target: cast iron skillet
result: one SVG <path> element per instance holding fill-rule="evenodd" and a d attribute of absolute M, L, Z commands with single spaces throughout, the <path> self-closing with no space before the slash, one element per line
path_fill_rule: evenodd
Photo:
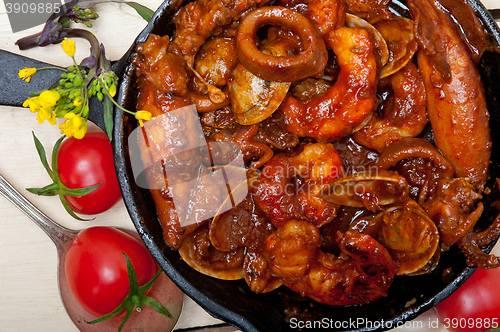
<path fill-rule="evenodd" d="M 134 117 L 115 109 L 113 142 L 115 165 L 125 204 L 136 228 L 149 250 L 169 277 L 188 295 L 211 314 L 247 332 L 266 331 L 288 331 L 297 330 L 298 322 L 319 321 L 318 327 L 346 331 L 368 331 L 389 329 L 416 317 L 446 298 L 472 274 L 473 269 L 467 267 L 463 256 L 455 246 L 443 254 L 437 268 L 430 274 L 411 277 L 396 277 L 387 297 L 372 303 L 356 306 L 336 307 L 320 304 L 289 291 L 283 287 L 268 294 L 254 294 L 243 280 L 235 281 L 218 280 L 201 274 L 191 268 L 181 260 L 179 255 L 165 244 L 153 201 L 148 190 L 137 187 L 133 176 L 128 148 L 128 136 L 138 125 Z M 479 66 L 487 97 L 493 146 L 489 179 L 487 183 L 492 192 L 484 197 L 485 211 L 478 225 L 484 227 L 490 224 L 498 212 L 493 203 L 500 197 L 494 178 L 500 177 L 500 149 L 495 148 L 500 142 L 500 131 L 496 130 L 500 124 L 500 101 L 495 97 L 500 95 L 500 52 L 489 51 L 484 54 Z M 166 0 L 157 10 L 152 20 L 137 38 L 127 54 L 112 66 L 120 78 L 120 85 L 116 101 L 127 108 L 135 109 L 137 94 L 136 79 L 131 61 L 135 47 L 138 43 L 144 42 L 150 33 L 171 35 L 174 27 L 170 22 L 173 16 L 187 0 Z M 12 87 L 13 82 L 18 82 L 17 71 L 24 66 L 36 66 L 32 60 L 1 51 L 0 56 L 0 82 L 4 81 L 0 93 L 0 104 L 18 106 L 27 98 L 29 91 L 41 90 L 57 79 L 58 72 L 44 71 L 43 77 L 35 76 L 28 87 Z M 500 46 L 500 30 L 486 9 L 476 0 L 469 0 L 490 35 L 492 44 Z M 103 128 L 100 113 L 102 109 L 99 103 L 92 101 L 90 119 Z M 408 17 L 406 3 L 392 0 L 391 11 Z M 484 250 L 491 251 L 493 243 Z M 11 90 L 5 90 L 7 82 Z"/>

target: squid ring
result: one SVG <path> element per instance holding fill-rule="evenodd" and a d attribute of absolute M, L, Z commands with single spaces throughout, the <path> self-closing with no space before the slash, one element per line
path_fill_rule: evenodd
<path fill-rule="evenodd" d="M 237 37 L 236 49 L 238 57 L 243 66 L 255 75 L 264 80 L 282 82 L 290 82 L 302 79 L 308 77 L 320 75 L 323 71 L 327 62 L 328 56 L 325 44 L 321 36 L 315 26 L 303 15 L 293 10 L 278 6 L 272 6 L 256 9 L 243 18 L 238 28 Z M 297 55 L 276 57 L 271 55 L 266 55 L 259 50 L 256 40 L 256 34 L 259 29 L 266 25 L 278 25 L 283 28 L 295 31 L 299 35 L 302 45 L 303 50 Z"/>

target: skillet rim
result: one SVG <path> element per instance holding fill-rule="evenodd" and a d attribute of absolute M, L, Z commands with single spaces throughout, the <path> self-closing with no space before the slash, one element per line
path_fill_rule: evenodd
<path fill-rule="evenodd" d="M 133 223 L 146 246 L 160 266 L 179 288 L 213 316 L 229 323 L 244 331 L 253 332 L 261 331 L 256 324 L 252 323 L 248 318 L 229 309 L 220 303 L 215 301 L 185 278 L 184 274 L 171 262 L 165 259 L 165 245 L 158 245 L 156 236 L 152 234 L 135 198 L 139 196 L 149 196 L 149 190 L 146 194 L 132 184 L 133 180 L 131 176 L 128 149 L 125 137 L 128 133 L 123 129 L 137 126 L 135 119 L 115 108 L 115 129 L 113 135 L 113 145 L 115 156 L 115 166 L 124 201 Z M 146 41 L 147 37 L 166 16 L 170 15 L 188 1 L 176 0 L 166 0 L 157 10 L 152 19 L 137 38 L 127 54 L 120 61 L 115 68 L 120 79 L 120 85 L 117 96 L 117 100 L 119 104 L 126 107 L 134 102 L 133 96 L 134 82 L 133 71 L 130 66 L 136 44 Z M 421 314 L 446 298 L 463 283 L 476 269 L 466 267 L 457 275 L 438 293 L 412 308 L 392 317 L 391 321 L 394 325 L 412 319 Z M 500 29 L 483 4 L 475 0 L 468 0 L 474 10 L 490 33 L 497 46 L 500 46 Z M 387 326 L 380 328 L 370 328 L 352 329 L 358 331 L 387 330 Z M 273 326 L 273 330 L 278 331 L 286 330 L 284 322 Z M 405 1 L 392 1 L 392 5 L 406 8 Z M 486 253 L 491 250 L 496 242 L 496 240 L 485 249 Z M 500 53 L 496 64 L 500 67 Z M 264 299 L 266 295 L 260 294 L 259 296 Z M 500 142 L 500 138 L 495 142 Z M 500 111 L 497 106 L 496 110 Z"/>

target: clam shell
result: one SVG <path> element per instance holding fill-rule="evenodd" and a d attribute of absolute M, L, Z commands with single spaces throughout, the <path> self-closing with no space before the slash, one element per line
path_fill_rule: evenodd
<path fill-rule="evenodd" d="M 382 35 L 374 26 L 363 19 L 357 16 L 347 13 L 346 12 L 345 19 L 345 25 L 348 27 L 353 27 L 360 28 L 365 30 L 369 32 L 370 37 L 374 43 L 375 50 L 377 55 L 378 55 L 381 67 L 385 66 L 389 59 L 389 49 L 386 41 Z"/>
<path fill-rule="evenodd" d="M 431 271 L 439 261 L 439 233 L 435 224 L 421 207 L 414 200 L 408 200 L 405 204 L 391 207 L 380 213 L 364 227 L 363 232 L 367 233 L 373 236 L 386 247 L 394 260 L 398 265 L 397 275 L 417 275 Z M 359 230 L 359 226 L 351 225 L 351 227 L 355 227 Z"/>
<path fill-rule="evenodd" d="M 357 207 L 364 207 L 372 211 L 380 210 L 382 206 L 394 204 L 408 199 L 409 188 L 406 179 L 395 172 L 374 168 L 373 169 L 352 174 L 336 179 L 329 184 L 322 187 L 320 191 L 320 197 L 332 203 L 346 206 Z"/>
<path fill-rule="evenodd" d="M 382 20 L 375 23 L 372 25 L 376 28 L 386 41 L 389 51 L 389 61 L 382 68 L 380 74 L 380 79 L 391 75 L 395 73 L 405 66 L 413 57 L 418 48 L 417 40 L 415 40 L 414 27 L 414 23 L 412 20 L 402 17 L 394 17 L 394 18 Z"/>
<path fill-rule="evenodd" d="M 267 81 L 260 78 L 248 71 L 242 64 L 238 64 L 232 73 L 232 78 L 228 84 L 234 116 L 238 123 L 244 125 L 252 125 L 261 122 L 273 114 L 285 98 L 292 82 L 281 82 Z M 274 56 L 282 56 L 287 54 L 286 45 L 275 42 L 266 46 L 261 49 L 263 53 L 270 54 Z"/>
<path fill-rule="evenodd" d="M 191 234 L 185 238 L 181 246 L 178 251 L 182 259 L 192 268 L 197 271 L 201 273 L 218 279 L 227 280 L 236 280 L 244 278 L 244 273 L 243 266 L 237 268 L 231 269 L 222 270 L 213 268 L 209 266 L 205 266 L 201 264 L 195 258 L 195 253 L 194 240 L 192 234 Z"/>

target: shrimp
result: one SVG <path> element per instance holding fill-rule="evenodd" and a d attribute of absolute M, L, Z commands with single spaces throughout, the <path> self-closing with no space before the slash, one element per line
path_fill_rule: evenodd
<path fill-rule="evenodd" d="M 272 274 L 280 278 L 285 286 L 300 294 L 311 298 L 318 302 L 337 306 L 354 305 L 374 301 L 386 295 L 396 273 L 397 266 L 386 249 L 369 235 L 360 233 L 356 231 L 348 231 L 343 234 L 338 233 L 337 241 L 341 251 L 340 257 L 320 251 L 321 237 L 318 228 L 304 221 L 290 220 L 275 232 L 267 237 L 265 250 Z"/>
<path fill-rule="evenodd" d="M 429 119 L 433 129 L 436 145 L 442 153 L 453 165 L 456 177 L 469 177 L 473 183 L 481 187 L 487 178 L 491 152 L 491 142 L 488 113 L 485 94 L 480 75 L 471 52 L 459 33 L 459 29 L 446 11 L 437 2 L 426 0 L 409 0 L 408 4 L 410 12 L 416 23 L 417 39 L 422 50 L 417 52 L 418 66 L 423 77 L 427 95 Z"/>
<path fill-rule="evenodd" d="M 425 89 L 420 75 L 416 66 L 413 62 L 409 62 L 405 67 L 387 79 L 389 81 L 394 93 L 393 98 L 388 98 L 380 109 L 380 114 L 375 114 L 370 120 L 367 125 L 360 130 L 354 133 L 354 138 L 358 143 L 381 152 L 385 147 L 396 141 L 406 137 L 416 137 L 421 133 L 427 123 L 427 119 Z"/>
<path fill-rule="evenodd" d="M 316 196 L 322 184 L 331 182 L 343 172 L 342 161 L 332 144 L 320 143 L 306 145 L 301 153 L 295 157 L 291 157 L 284 153 L 273 156 L 263 169 L 261 175 L 253 189 L 255 201 L 276 227 L 282 226 L 287 220 L 294 219 L 307 220 L 319 227 L 330 222 L 336 215 L 337 205 L 328 202 Z"/>
<path fill-rule="evenodd" d="M 305 102 L 301 102 L 292 96 L 287 97 L 278 109 L 285 115 L 285 121 L 287 130 L 300 136 L 312 137 L 321 142 L 334 141 L 350 134 L 374 111 L 377 102 L 376 93 L 378 78 L 377 60 L 367 31 L 357 28 L 350 28 L 342 27 L 330 33 L 327 43 L 333 50 L 336 55 L 341 69 L 337 82 L 323 95 Z"/>
<path fill-rule="evenodd" d="M 330 33 L 338 28 L 342 27 L 345 23 L 345 16 L 346 6 L 344 0 L 307 0 L 307 6 L 308 10 L 305 14 L 315 25 L 318 29 L 323 37 L 323 38 L 327 38 Z"/>

